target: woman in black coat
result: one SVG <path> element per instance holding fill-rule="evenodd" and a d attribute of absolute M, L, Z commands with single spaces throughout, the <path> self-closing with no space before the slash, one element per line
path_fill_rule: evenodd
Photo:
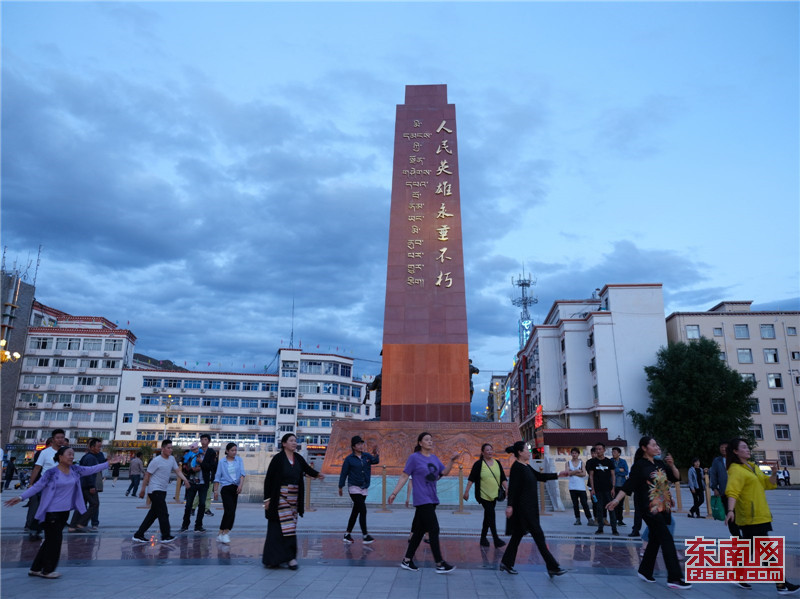
<path fill-rule="evenodd" d="M 505 511 L 511 536 L 498 569 L 509 574 L 519 574 L 514 568 L 518 547 L 522 538 L 530 532 L 545 563 L 550 577 L 564 575 L 568 570 L 562 569 L 547 547 L 545 537 L 539 522 L 538 503 L 538 481 L 553 480 L 566 475 L 566 472 L 556 473 L 540 473 L 530 466 L 531 455 L 526 443 L 519 441 L 506 449 L 506 453 L 513 453 L 516 459 L 510 469 L 508 489 L 508 506 Z"/>
<path fill-rule="evenodd" d="M 296 531 L 297 517 L 304 514 L 304 475 L 323 480 L 324 476 L 309 466 L 302 456 L 296 453 L 297 441 L 296 436 L 288 432 L 281 440 L 282 449 L 270 462 L 264 482 L 264 500 L 265 516 L 268 520 L 268 530 L 263 553 L 262 562 L 267 567 L 276 568 L 285 563 L 292 570 L 298 569 Z"/>

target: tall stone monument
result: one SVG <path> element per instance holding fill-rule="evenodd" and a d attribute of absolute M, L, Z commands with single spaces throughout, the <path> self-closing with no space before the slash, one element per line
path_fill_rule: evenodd
<path fill-rule="evenodd" d="M 457 134 L 455 106 L 447 103 L 447 85 L 406 86 L 405 103 L 397 106 L 396 118 L 383 342 L 382 395 L 382 420 L 365 422 L 337 421 L 334 425 L 323 468 L 326 473 L 336 472 L 350 450 L 349 437 L 358 433 L 366 440 L 368 452 L 377 445 L 390 474 L 399 474 L 421 431 L 431 432 L 440 457 L 463 451 L 463 466 L 478 456 L 482 442 L 492 442 L 498 450 L 521 438 L 517 425 L 470 423 L 469 365 Z"/>

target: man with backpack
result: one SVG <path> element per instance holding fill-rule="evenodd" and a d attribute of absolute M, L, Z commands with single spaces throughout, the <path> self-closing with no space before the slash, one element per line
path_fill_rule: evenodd
<path fill-rule="evenodd" d="M 182 471 L 184 475 L 189 482 L 189 486 L 185 494 L 185 507 L 182 526 L 179 532 L 183 533 L 188 531 L 191 518 L 192 506 L 195 497 L 205 498 L 208 490 L 208 482 L 205 481 L 202 471 L 203 454 L 200 450 L 198 443 L 191 443 L 190 450 L 184 455 L 182 467 Z M 197 511 L 197 515 L 194 528 L 195 532 L 205 532 L 203 525 L 204 510 L 201 505 Z"/>

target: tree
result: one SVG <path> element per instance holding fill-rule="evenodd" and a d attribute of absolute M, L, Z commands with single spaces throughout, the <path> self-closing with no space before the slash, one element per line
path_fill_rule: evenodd
<path fill-rule="evenodd" d="M 756 387 L 756 383 L 742 379 L 741 375 L 720 359 L 720 347 L 712 340 L 702 338 L 688 343 L 672 343 L 658 352 L 656 365 L 645 367 L 648 383 L 648 391 L 652 400 L 645 414 L 629 411 L 634 424 L 641 433 L 656 438 L 661 447 L 670 453 L 680 467 L 690 467 L 693 457 L 700 457 L 702 466 L 709 467 L 713 458 L 719 455 L 719 442 L 737 437 L 745 438 L 752 445 L 750 398 Z"/>

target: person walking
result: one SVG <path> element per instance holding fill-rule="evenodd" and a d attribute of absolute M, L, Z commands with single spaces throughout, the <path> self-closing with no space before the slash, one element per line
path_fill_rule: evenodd
<path fill-rule="evenodd" d="M 212 437 L 207 433 L 200 434 L 200 446 L 203 457 L 201 465 L 201 471 L 208 486 L 207 492 L 205 496 L 201 498 L 198 493 L 193 502 L 193 508 L 204 509 L 205 516 L 214 516 L 211 506 L 212 490 L 213 485 L 211 483 L 214 479 L 219 459 L 218 452 L 209 446 Z M 199 507 L 202 500 L 203 508 Z"/>
<path fill-rule="evenodd" d="M 218 537 L 219 542 L 229 544 L 230 540 L 229 534 L 233 527 L 238 498 L 242 491 L 245 477 L 244 465 L 241 457 L 237 455 L 238 447 L 236 443 L 231 442 L 226 445 L 224 458 L 218 461 L 218 465 L 214 478 L 213 492 L 214 500 L 218 500 L 221 494 L 224 510 Z"/>
<path fill-rule="evenodd" d="M 16 458 L 12 456 L 9 459 L 8 463 L 6 467 L 4 478 L 4 484 L 3 488 L 6 490 L 8 489 L 17 471 L 16 466 Z"/>
<path fill-rule="evenodd" d="M 728 441 L 722 441 L 719 445 L 719 449 L 720 455 L 715 457 L 709 471 L 709 487 L 714 496 L 719 496 L 722 502 L 723 508 L 727 509 L 727 498 L 725 493 L 728 479 L 726 460 Z M 732 538 L 740 536 L 740 531 L 733 520 L 729 521 L 725 520 L 730 534 Z"/>
<path fill-rule="evenodd" d="M 670 489 L 670 482 L 679 482 L 680 474 L 671 455 L 667 454 L 664 460 L 655 459 L 662 451 L 653 437 L 645 436 L 640 439 L 628 480 L 614 499 L 605 506 L 609 511 L 615 509 L 626 495 L 633 495 L 635 503 L 641 511 L 644 522 L 649 527 L 649 541 L 638 570 L 639 577 L 649 583 L 657 582 L 653 575 L 656 558 L 660 548 L 667 570 L 667 587 L 680 590 L 691 588 L 691 584 L 684 581 L 673 538 L 668 527 L 671 521 L 672 497 Z"/>
<path fill-rule="evenodd" d="M 726 448 L 726 462 L 728 478 L 725 493 L 727 500 L 726 522 L 734 522 L 740 531 L 741 538 L 750 540 L 756 537 L 767 537 L 772 529 L 772 516 L 767 501 L 765 491 L 775 489 L 777 485 L 777 476 L 774 470 L 771 477 L 767 477 L 751 458 L 751 451 L 747 442 L 739 437 L 729 442 Z M 783 595 L 794 594 L 800 591 L 800 585 L 785 581 L 776 585 L 778 594 Z M 750 583 L 737 583 L 741 588 L 750 589 Z"/>
<path fill-rule="evenodd" d="M 585 480 L 586 474 L 583 463 L 579 458 L 580 454 L 580 450 L 576 447 L 571 449 L 571 460 L 567 461 L 564 471 L 567 473 L 568 481 L 568 489 L 572 501 L 575 518 L 574 525 L 581 525 L 580 512 L 580 507 L 582 507 L 589 526 L 595 526 L 596 522 L 592 516 L 588 505 Z"/>
<path fill-rule="evenodd" d="M 143 484 L 138 496 L 143 499 L 146 491 L 151 503 L 150 509 L 136 532 L 132 538 L 133 542 L 146 543 L 150 541 L 143 535 L 155 521 L 159 521 L 162 543 L 170 543 L 176 539 L 171 534 L 168 509 L 166 503 L 166 494 L 171 473 L 175 473 L 188 490 L 190 483 L 186 478 L 172 455 L 173 448 L 171 439 L 163 439 L 161 446 L 161 453 L 151 459 L 144 476 Z"/>
<path fill-rule="evenodd" d="M 115 487 L 120 475 L 120 463 L 116 463 L 111 466 L 112 483 L 112 487 Z"/>
<path fill-rule="evenodd" d="M 594 457 L 587 462 L 586 469 L 589 475 L 592 491 L 592 499 L 598 507 L 597 522 L 598 527 L 594 534 L 603 534 L 606 511 L 605 507 L 612 499 L 612 495 L 615 484 L 614 462 L 605 457 L 605 444 L 599 441 L 594 447 Z M 616 511 L 608 513 L 613 536 L 619 536 L 616 518 Z"/>
<path fill-rule="evenodd" d="M 389 504 L 393 503 L 397 495 L 411 476 L 414 481 L 413 502 L 415 509 L 414 521 L 412 525 L 412 535 L 409 541 L 406 553 L 400 565 L 404 570 L 419 571 L 413 560 L 414 555 L 426 532 L 428 533 L 430 546 L 436 564 L 435 573 L 447 574 L 456 568 L 444 561 L 440 548 L 439 525 L 435 510 L 439 502 L 437 491 L 438 480 L 449 473 L 460 454 L 453 454 L 446 468 L 433 451 L 433 438 L 428 432 L 422 432 L 418 437 L 414 452 L 408 458 L 395 488 L 388 499 Z"/>
<path fill-rule="evenodd" d="M 142 460 L 142 451 L 136 453 L 134 458 L 130 460 L 129 469 L 130 484 L 124 496 L 131 496 L 136 497 L 141 478 L 144 473 L 144 466 Z"/>
<path fill-rule="evenodd" d="M 86 513 L 86 505 L 81 488 L 81 476 L 92 476 L 108 467 L 109 461 L 89 466 L 74 465 L 74 449 L 63 445 L 57 450 L 52 458 L 55 466 L 47 469 L 39 479 L 19 496 L 7 501 L 5 505 L 9 507 L 41 492 L 41 497 L 35 517 L 41 522 L 45 537 L 34 559 L 28 575 L 51 579 L 59 578 L 61 574 L 55 571 L 60 558 L 64 527 L 69 516 L 69 511 L 74 509 L 78 513 Z M 110 463 L 120 459 L 117 455 Z"/>
<path fill-rule="evenodd" d="M 538 482 L 569 476 L 565 470 L 559 473 L 540 473 L 530 466 L 531 455 L 529 447 L 524 441 L 517 441 L 514 445 L 507 447 L 505 452 L 514 455 L 515 460 L 510 469 L 508 489 L 508 505 L 506 509 L 507 525 L 511 536 L 498 569 L 512 575 L 519 574 L 514 567 L 519 545 L 523 537 L 530 533 L 546 565 L 547 571 L 551 578 L 565 574 L 567 570 L 563 569 L 547 547 L 545 536 L 539 522 L 538 501 Z"/>
<path fill-rule="evenodd" d="M 496 549 L 507 545 L 499 536 L 497 530 L 495 508 L 497 502 L 504 500 L 508 489 L 507 478 L 499 461 L 494 458 L 493 446 L 489 443 L 484 443 L 481 448 L 481 457 L 473 465 L 469 474 L 468 481 L 463 497 L 465 501 L 469 499 L 469 491 L 472 485 L 475 485 L 475 499 L 483 507 L 484 513 L 479 544 L 484 547 L 490 547 L 486 532 L 491 532 Z"/>
<path fill-rule="evenodd" d="M 264 500 L 265 516 L 268 521 L 268 529 L 263 551 L 262 562 L 267 568 L 277 568 L 284 563 L 292 570 L 298 570 L 296 529 L 298 516 L 302 518 L 304 511 L 304 475 L 324 481 L 324 475 L 311 467 L 299 453 L 296 435 L 288 433 L 281 438 L 281 451 L 271 459 L 264 482 Z"/>
<path fill-rule="evenodd" d="M 91 473 L 81 477 L 81 486 L 86 508 L 82 514 L 77 511 L 73 512 L 73 516 L 68 528 L 68 532 L 81 532 L 86 530 L 90 520 L 99 508 L 99 496 L 97 486 L 97 482 L 98 478 L 97 474 Z M 98 438 L 91 438 L 88 443 L 88 452 L 79 460 L 79 465 L 84 466 L 92 466 L 101 463 L 97 457 L 101 450 L 102 446 L 102 440 Z"/>
<path fill-rule="evenodd" d="M 791 485 L 790 478 L 790 474 L 787 467 L 784 467 L 783 472 L 784 480 L 784 484 L 785 486 L 789 486 Z"/>
<path fill-rule="evenodd" d="M 375 539 L 368 534 L 366 501 L 371 475 L 371 466 L 379 463 L 380 459 L 376 448 L 373 455 L 364 451 L 365 442 L 359 435 L 351 437 L 351 447 L 352 453 L 346 457 L 342 465 L 338 486 L 339 496 L 343 496 L 343 488 L 346 482 L 353 505 L 344 536 L 342 541 L 349 544 L 354 542 L 351 534 L 357 518 L 361 529 L 363 543 L 371 544 Z"/>
<path fill-rule="evenodd" d="M 622 452 L 620 447 L 613 447 L 611 460 L 614 466 L 614 482 L 613 497 L 617 494 L 627 480 L 629 469 L 627 461 L 620 456 Z M 623 520 L 623 505 L 621 504 L 617 507 L 616 514 L 617 527 L 627 525 Z"/>
<path fill-rule="evenodd" d="M 692 462 L 692 466 L 689 470 L 688 474 L 689 482 L 689 488 L 692 495 L 693 503 L 687 516 L 691 518 L 702 518 L 699 507 L 704 503 L 705 495 L 705 485 L 702 468 L 700 466 L 700 457 L 695 457 Z"/>
<path fill-rule="evenodd" d="M 202 501 L 197 510 L 194 528 L 194 532 L 207 532 L 203 525 L 203 521 L 205 514 L 205 500 L 210 480 L 205 478 L 201 467 L 203 459 L 203 455 L 197 443 L 192 443 L 189 451 L 184 457 L 183 472 L 189 482 L 189 486 L 185 494 L 185 506 L 182 524 L 180 532 L 184 533 L 188 531 L 193 510 L 192 508 L 195 497 L 201 497 Z"/>

